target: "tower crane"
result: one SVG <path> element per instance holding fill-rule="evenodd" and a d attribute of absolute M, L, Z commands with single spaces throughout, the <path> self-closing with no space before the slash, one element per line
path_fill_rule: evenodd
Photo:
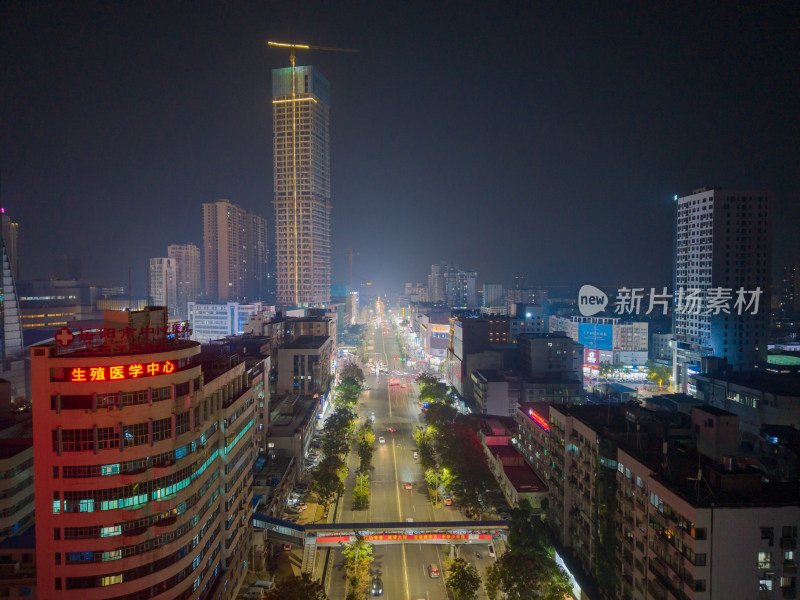
<path fill-rule="evenodd" d="M 346 251 L 333 253 L 339 255 L 344 255 L 348 256 L 349 272 L 349 276 L 350 292 L 354 291 L 353 290 L 353 255 L 357 256 L 361 255 L 359 251 L 353 251 L 352 246 Z"/>
<path fill-rule="evenodd" d="M 292 123 L 292 222 L 286 225 L 290 227 L 292 234 L 292 247 L 288 249 L 294 256 L 293 276 L 294 298 L 295 304 L 299 304 L 299 290 L 298 237 L 299 230 L 297 220 L 298 197 L 297 184 L 297 120 L 295 103 L 297 99 L 295 66 L 296 50 L 347 52 L 353 53 L 359 51 L 354 49 L 318 46 L 268 41 L 268 46 L 275 48 L 288 48 L 290 52 L 291 74 L 291 101 Z M 350 258 L 351 266 L 351 289 L 352 287 L 352 253 Z"/>

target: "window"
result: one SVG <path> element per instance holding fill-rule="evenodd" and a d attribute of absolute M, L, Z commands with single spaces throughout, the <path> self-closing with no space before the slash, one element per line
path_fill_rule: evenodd
<path fill-rule="evenodd" d="M 759 591 L 772 591 L 773 582 L 771 578 L 763 578 L 759 580 Z"/>
<path fill-rule="evenodd" d="M 761 530 L 761 539 L 767 539 L 772 540 L 774 537 L 774 529 L 771 527 L 762 527 Z"/>
<path fill-rule="evenodd" d="M 694 538 L 697 540 L 705 540 L 706 538 L 706 529 L 704 528 L 696 528 L 694 531 Z"/>
<path fill-rule="evenodd" d="M 695 591 L 699 591 L 702 592 L 706 590 L 706 584 L 705 580 L 699 579 L 695 581 Z"/>
<path fill-rule="evenodd" d="M 706 566 L 706 554 L 704 553 L 699 553 L 695 554 L 695 566 Z"/>
<path fill-rule="evenodd" d="M 766 569 L 771 567 L 772 561 L 772 553 L 767 551 L 759 551 L 758 554 L 758 569 Z"/>
<path fill-rule="evenodd" d="M 794 559 L 794 551 L 792 550 L 787 550 L 785 551 L 784 552 L 784 561 L 793 561 Z"/>

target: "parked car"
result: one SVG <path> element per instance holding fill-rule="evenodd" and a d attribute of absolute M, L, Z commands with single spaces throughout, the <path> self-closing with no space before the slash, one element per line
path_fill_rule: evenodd
<path fill-rule="evenodd" d="M 451 496 L 447 495 L 443 495 L 443 502 L 445 506 L 452 506 L 453 504 L 453 500 Z"/>
<path fill-rule="evenodd" d="M 489 556 L 493 558 L 496 557 L 495 550 L 493 544 L 489 544 L 488 547 L 488 552 Z"/>

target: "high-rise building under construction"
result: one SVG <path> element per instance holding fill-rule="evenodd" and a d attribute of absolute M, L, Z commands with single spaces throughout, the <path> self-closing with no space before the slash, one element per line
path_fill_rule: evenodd
<path fill-rule="evenodd" d="M 276 238 L 277 303 L 284 306 L 309 305 L 330 302 L 330 220 L 331 216 L 329 126 L 330 84 L 313 66 L 299 66 L 272 70 L 273 104 L 273 133 L 274 197 Z"/>

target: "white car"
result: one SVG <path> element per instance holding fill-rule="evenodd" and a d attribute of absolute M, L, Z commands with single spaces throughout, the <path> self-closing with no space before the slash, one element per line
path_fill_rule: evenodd
<path fill-rule="evenodd" d="M 385 438 L 381 436 L 381 437 L 378 438 L 379 443 L 381 444 L 385 444 Z"/>

